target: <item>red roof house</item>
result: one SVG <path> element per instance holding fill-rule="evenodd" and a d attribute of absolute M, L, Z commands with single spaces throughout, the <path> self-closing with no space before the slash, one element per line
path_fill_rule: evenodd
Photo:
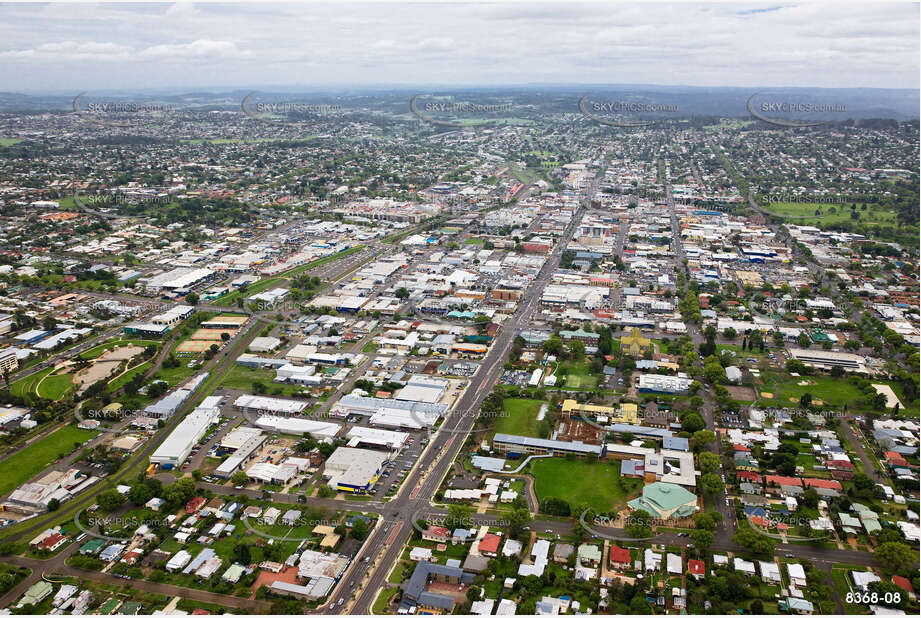
<path fill-rule="evenodd" d="M 491 556 L 496 556 L 498 552 L 499 546 L 501 539 L 498 535 L 492 534 L 486 534 L 480 542 L 478 546 L 479 552 L 484 555 Z"/>
<path fill-rule="evenodd" d="M 628 568 L 631 563 L 631 557 L 629 549 L 623 548 L 616 545 L 610 546 L 609 557 L 609 561 L 612 566 L 616 568 Z"/>
<path fill-rule="evenodd" d="M 914 596 L 914 591 L 912 586 L 909 580 L 902 576 L 896 575 L 892 577 L 892 582 L 899 587 L 906 591 L 909 595 Z"/>
<path fill-rule="evenodd" d="M 794 486 L 802 487 L 802 480 L 797 477 L 790 477 L 775 475 L 765 475 L 765 482 L 769 485 Z"/>
<path fill-rule="evenodd" d="M 437 542 L 449 539 L 451 535 L 446 528 L 439 526 L 429 526 L 426 531 L 422 533 L 423 540 L 427 540 Z"/>
<path fill-rule="evenodd" d="M 806 487 L 810 489 L 810 487 L 827 489 L 842 490 L 842 486 L 839 481 L 835 480 L 812 478 L 804 478 L 803 481 Z"/>
<path fill-rule="evenodd" d="M 196 512 L 202 508 L 205 503 L 205 498 L 197 496 L 189 500 L 185 507 L 186 513 L 191 514 Z"/>
<path fill-rule="evenodd" d="M 47 550 L 52 552 L 55 551 L 65 543 L 67 539 L 66 536 L 59 533 L 53 533 L 47 537 L 38 544 L 38 548 Z"/>
<path fill-rule="evenodd" d="M 690 559 L 688 562 L 688 569 L 691 574 L 696 578 L 704 575 L 705 571 L 705 567 L 704 562 L 700 560 Z"/>
<path fill-rule="evenodd" d="M 893 451 L 885 451 L 885 456 L 888 462 L 892 465 L 903 466 L 907 466 L 908 462 L 904 459 L 902 455 L 897 452 Z"/>

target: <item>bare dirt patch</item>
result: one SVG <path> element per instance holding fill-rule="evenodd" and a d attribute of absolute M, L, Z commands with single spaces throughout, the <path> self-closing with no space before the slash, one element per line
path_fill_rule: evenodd
<path fill-rule="evenodd" d="M 123 361 L 129 361 L 144 352 L 143 347 L 131 345 L 109 349 L 92 361 L 90 366 L 77 372 L 74 376 L 74 381 L 78 386 L 78 392 L 81 393 L 97 382 L 107 378 L 115 372 Z"/>
<path fill-rule="evenodd" d="M 753 401 L 757 398 L 756 393 L 753 388 L 746 386 L 726 386 L 727 389 L 732 399 L 740 401 Z"/>

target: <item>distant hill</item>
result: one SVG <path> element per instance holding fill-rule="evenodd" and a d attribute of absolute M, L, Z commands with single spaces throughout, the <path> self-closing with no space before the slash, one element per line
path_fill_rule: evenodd
<path fill-rule="evenodd" d="M 745 88 L 642 85 L 638 84 L 608 85 L 549 85 L 535 84 L 500 88 L 494 87 L 435 85 L 392 88 L 376 87 L 282 88 L 242 88 L 214 92 L 200 91 L 184 92 L 172 91 L 140 92 L 114 91 L 102 93 L 89 92 L 81 98 L 81 106 L 91 102 L 128 102 L 140 104 L 168 104 L 180 109 L 238 109 L 241 99 L 255 89 L 262 100 L 335 101 L 344 107 L 380 107 L 388 110 L 401 109 L 415 93 L 451 95 L 471 100 L 507 100 L 542 113 L 578 112 L 578 100 L 587 94 L 592 102 L 612 101 L 676 106 L 679 110 L 671 117 L 694 116 L 749 117 L 746 104 L 751 96 L 759 92 L 756 102 L 819 103 L 843 108 L 845 112 L 813 113 L 808 117 L 825 120 L 884 118 L 900 121 L 918 119 L 921 100 L 918 90 L 861 88 L 781 88 L 775 87 Z M 76 95 L 0 92 L 0 113 L 70 112 Z"/>

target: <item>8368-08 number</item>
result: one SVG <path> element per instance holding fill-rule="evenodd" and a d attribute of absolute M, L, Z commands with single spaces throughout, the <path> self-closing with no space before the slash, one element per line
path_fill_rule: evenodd
<path fill-rule="evenodd" d="M 883 594 L 879 594 L 875 592 L 848 592 L 845 597 L 845 601 L 850 604 L 876 604 L 881 601 L 887 604 L 898 604 L 901 600 L 901 596 L 899 592 L 887 592 Z"/>

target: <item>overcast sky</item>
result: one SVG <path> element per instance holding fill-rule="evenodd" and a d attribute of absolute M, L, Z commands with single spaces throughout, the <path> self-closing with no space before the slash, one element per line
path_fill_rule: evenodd
<path fill-rule="evenodd" d="M 637 3 L 470 3 L 202 4 L 0 4 L 0 90 L 24 92 L 151 88 L 205 89 L 280 86 L 365 85 L 587 83 L 757 87 L 762 86 L 866 87 L 919 88 L 919 6 L 910 2 L 839 2 L 737 3 L 666 4 Z"/>

